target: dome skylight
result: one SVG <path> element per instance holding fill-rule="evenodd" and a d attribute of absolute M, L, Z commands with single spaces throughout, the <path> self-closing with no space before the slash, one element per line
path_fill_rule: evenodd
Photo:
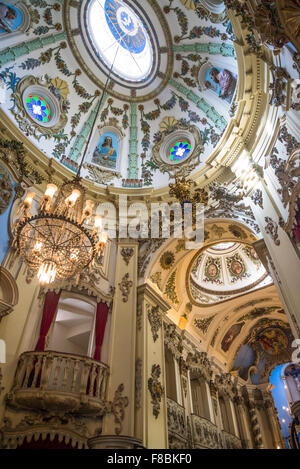
<path fill-rule="evenodd" d="M 105 64 L 109 70 L 113 66 L 112 71 L 123 79 L 134 82 L 144 81 L 151 72 L 153 61 L 153 52 L 151 42 L 142 20 L 128 5 L 119 0 L 93 0 L 90 4 L 87 18 L 88 32 L 98 56 Z"/>

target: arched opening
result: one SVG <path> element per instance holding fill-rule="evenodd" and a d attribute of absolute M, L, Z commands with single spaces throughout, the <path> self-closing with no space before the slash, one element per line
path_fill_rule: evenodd
<path fill-rule="evenodd" d="M 85 356 L 94 358 L 96 343 L 96 330 L 97 302 L 96 298 L 86 296 L 65 291 L 62 291 L 58 304 L 55 316 L 47 336 L 45 350 Z M 106 322 L 100 327 L 104 328 L 104 334 L 101 346 L 101 362 L 108 363 L 109 336 L 110 330 L 110 315 L 108 314 Z"/>
<path fill-rule="evenodd" d="M 192 395 L 193 413 L 197 415 L 206 419 L 210 420 L 210 416 L 208 396 L 208 387 L 206 382 L 204 378 L 196 375 L 191 372 L 191 389 Z"/>
<path fill-rule="evenodd" d="M 166 391 L 167 397 L 177 402 L 177 395 L 176 376 L 175 363 L 174 358 L 170 350 L 169 349 L 165 347 L 165 356 L 166 378 Z"/>
<path fill-rule="evenodd" d="M 272 395 L 278 413 L 278 417 L 283 437 L 287 448 L 292 448 L 296 447 L 300 448 L 300 430 L 297 416 L 295 411 L 296 407 L 295 404 L 300 401 L 300 386 L 299 382 L 300 378 L 300 364 L 289 363 L 279 365 L 271 371 L 269 380 L 272 386 Z"/>

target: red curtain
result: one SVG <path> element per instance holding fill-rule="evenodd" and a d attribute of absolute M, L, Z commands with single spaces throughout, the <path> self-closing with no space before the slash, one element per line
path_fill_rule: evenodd
<path fill-rule="evenodd" d="M 57 295 L 55 292 L 47 292 L 45 298 L 42 320 L 40 330 L 40 335 L 36 346 L 35 351 L 44 351 L 46 338 L 57 309 L 58 303 L 60 296 L 60 291 Z"/>
<path fill-rule="evenodd" d="M 294 234 L 295 237 L 298 242 L 300 243 L 300 213 L 299 211 L 296 215 L 296 220 L 297 224 L 294 228 L 293 230 Z"/>
<path fill-rule="evenodd" d="M 107 319 L 108 313 L 108 307 L 106 303 L 101 302 L 97 304 L 96 318 L 95 333 L 95 347 L 94 356 L 93 358 L 100 361 L 101 355 L 101 348 L 103 341 Z"/>

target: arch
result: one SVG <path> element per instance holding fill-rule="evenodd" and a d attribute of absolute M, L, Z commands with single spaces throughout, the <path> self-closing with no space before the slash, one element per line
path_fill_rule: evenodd
<path fill-rule="evenodd" d="M 170 350 L 166 347 L 165 348 L 165 355 L 166 377 L 166 390 L 167 398 L 169 398 L 175 401 L 176 403 L 178 400 L 177 394 L 176 377 L 176 373 L 175 366 L 174 357 Z"/>
<path fill-rule="evenodd" d="M 203 418 L 210 420 L 211 419 L 209 407 L 208 392 L 208 387 L 206 382 L 203 376 L 199 376 L 198 374 L 191 371 L 190 375 L 190 379 L 192 398 L 193 413 Z"/>
<path fill-rule="evenodd" d="M 19 298 L 19 294 L 18 287 L 14 279 L 8 270 L 1 266 L 0 267 L 0 320 L 4 316 L 12 312 L 13 308 L 18 302 Z"/>
<path fill-rule="evenodd" d="M 123 153 L 123 142 L 124 134 L 119 127 L 108 125 L 104 125 L 102 126 L 98 126 L 92 137 L 88 152 L 87 163 L 90 164 L 113 171 L 120 171 L 121 157 Z"/>

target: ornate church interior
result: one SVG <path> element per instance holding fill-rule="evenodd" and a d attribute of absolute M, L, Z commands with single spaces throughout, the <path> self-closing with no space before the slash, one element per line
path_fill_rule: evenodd
<path fill-rule="evenodd" d="M 300 449 L 300 88 L 300 1 L 294 0 L 2 0 L 0 6 L 0 449 Z M 187 218 L 196 233 L 199 205 L 202 209 L 202 243 L 189 243 L 191 232 L 181 229 Z M 159 224 L 153 236 L 154 220 Z"/>

